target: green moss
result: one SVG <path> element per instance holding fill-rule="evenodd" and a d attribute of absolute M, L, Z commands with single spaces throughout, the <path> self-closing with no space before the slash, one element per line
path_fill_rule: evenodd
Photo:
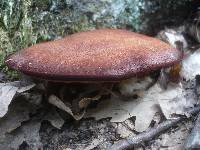
<path fill-rule="evenodd" d="M 5 57 L 13 51 L 12 45 L 11 45 L 9 37 L 7 32 L 5 32 L 1 27 L 0 29 L 0 66 L 2 70 L 5 66 L 4 67 L 4 63 Z"/>
<path fill-rule="evenodd" d="M 20 49 L 27 47 L 31 45 L 36 41 L 32 31 L 32 25 L 31 20 L 28 13 L 31 5 L 31 0 L 17 0 L 19 1 L 11 0 L 2 0 L 0 3 L 0 69 L 2 70 L 12 77 L 16 78 L 16 73 L 17 72 L 9 70 L 6 65 L 5 67 L 4 61 L 6 56 Z"/>
<path fill-rule="evenodd" d="M 15 71 L 8 69 L 8 68 L 4 63 L 5 58 L 14 51 L 13 50 L 8 34 L 8 33 L 3 30 L 4 29 L 0 28 L 0 70 L 7 73 L 7 74 L 10 78 L 14 79 L 18 78 L 18 73 Z"/>
<path fill-rule="evenodd" d="M 33 7 L 37 8 L 41 10 L 45 10 L 49 9 L 49 8 L 51 4 L 51 0 L 33 0 L 32 3 L 32 7 Z"/>

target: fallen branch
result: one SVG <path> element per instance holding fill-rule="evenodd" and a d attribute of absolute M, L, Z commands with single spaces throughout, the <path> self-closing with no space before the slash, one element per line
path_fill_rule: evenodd
<path fill-rule="evenodd" d="M 199 112 L 197 119 L 193 128 L 191 132 L 186 141 L 185 148 L 186 150 L 195 149 L 199 149 L 200 147 L 200 138 L 199 140 L 200 132 L 200 114 Z"/>
<path fill-rule="evenodd" d="M 165 121 L 161 123 L 157 126 L 148 130 L 148 131 L 143 132 L 135 136 L 127 137 L 126 139 L 120 140 L 116 143 L 111 146 L 108 150 L 125 150 L 129 148 L 133 148 L 133 147 L 138 145 L 144 142 L 150 141 L 154 138 L 170 128 L 176 125 L 180 122 L 186 119 L 186 117 L 182 116 L 183 117 L 178 117 L 174 119 L 170 119 Z M 193 108 L 192 109 L 188 111 L 188 113 L 191 117 L 191 115 L 195 115 L 200 112 L 200 106 Z"/>

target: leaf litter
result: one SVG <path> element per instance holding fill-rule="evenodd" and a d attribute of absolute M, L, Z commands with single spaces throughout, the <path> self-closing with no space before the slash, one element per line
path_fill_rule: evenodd
<path fill-rule="evenodd" d="M 31 113 L 35 113 L 37 108 L 36 106 L 32 105 L 24 99 L 22 98 L 17 98 L 19 99 L 15 99 L 9 107 L 9 111 L 8 112 L 4 117 L 0 119 L 0 131 L 1 135 L 12 132 L 12 131 L 21 126 L 21 123 L 30 119 L 29 114 Z"/>
<path fill-rule="evenodd" d="M 46 115 L 43 120 L 46 120 L 50 122 L 52 126 L 56 127 L 57 129 L 61 129 L 61 128 L 64 124 L 65 121 L 63 119 L 58 113 L 55 109 L 56 108 L 52 108 L 51 111 L 49 111 Z"/>
<path fill-rule="evenodd" d="M 0 117 L 2 117 L 7 113 L 9 104 L 10 104 L 13 98 L 17 92 L 18 88 L 10 85 L 2 84 L 0 86 L 1 87 L 0 91 L 1 89 L 0 94 L 0 101 L 1 99 L 0 103 L 1 107 L 0 108 Z"/>
<path fill-rule="evenodd" d="M 7 113 L 9 104 L 10 104 L 16 94 L 24 92 L 29 90 L 35 86 L 35 84 L 33 83 L 27 83 L 29 82 L 25 83 L 24 81 L 20 82 L 22 81 L 16 81 L 16 82 L 0 83 L 0 107 L 1 105 L 0 110 L 0 118 L 4 116 Z"/>
<path fill-rule="evenodd" d="M 181 85 L 172 84 L 168 86 L 167 90 L 162 90 L 162 88 L 158 84 L 153 85 L 148 91 L 146 91 L 143 97 L 136 99 L 132 99 L 128 101 L 124 101 L 119 98 L 113 97 L 112 99 L 106 100 L 100 102 L 98 107 L 92 110 L 88 110 L 88 111 L 85 117 L 93 117 L 97 119 L 98 120 L 104 118 L 111 118 L 111 122 L 122 122 L 134 116 L 136 117 L 135 124 L 135 130 L 139 132 L 145 131 L 149 126 L 156 112 L 160 112 L 159 111 L 156 106 L 159 105 L 163 113 L 167 119 L 173 117 L 172 114 L 180 114 L 184 115 L 187 108 L 193 107 L 196 102 L 197 101 L 193 100 L 187 101 L 187 100 L 184 96 L 184 91 Z"/>
<path fill-rule="evenodd" d="M 56 96 L 55 95 L 51 95 L 48 99 L 48 102 L 53 105 L 66 112 L 72 116 L 75 120 L 81 120 L 79 119 L 83 118 L 84 114 L 85 114 L 85 110 L 79 114 L 75 114 L 73 113 L 69 103 L 67 106 L 65 103 L 60 100 L 62 99 L 60 99 Z"/>
<path fill-rule="evenodd" d="M 200 49 L 197 50 L 193 53 L 189 55 L 188 54 L 182 62 L 182 69 L 180 73 L 182 78 L 186 79 L 188 82 L 188 80 L 192 80 L 198 75 L 200 75 Z"/>
<path fill-rule="evenodd" d="M 40 122 L 36 123 L 31 122 L 29 123 L 24 123 L 26 122 L 30 120 L 31 120 L 30 115 L 30 114 L 34 114 L 36 113 L 39 106 L 31 104 L 25 99 L 21 96 L 19 96 L 13 100 L 9 106 L 8 113 L 7 111 L 6 115 L 1 118 L 0 119 L 0 134 L 1 132 L 0 139 L 0 149 L 10 150 L 11 149 L 17 149 L 23 142 L 27 142 L 30 146 L 36 149 L 37 145 L 38 137 L 36 131 L 39 135 L 39 126 Z"/>
<path fill-rule="evenodd" d="M 40 104 L 42 103 L 33 103 L 30 101 L 30 95 L 29 97 L 28 95 L 29 99 L 27 99 L 27 94 L 26 96 L 22 95 L 18 95 L 20 96 L 15 97 L 11 103 L 10 103 L 8 111 L 1 119 L 0 117 L 0 149 L 10 150 L 11 149 L 18 149 L 24 142 L 28 145 L 30 149 L 38 149 L 42 148 L 42 144 L 40 140 L 40 136 L 39 134 L 41 123 L 45 120 L 49 121 L 52 125 L 53 126 L 59 129 L 63 126 L 64 122 L 64 121 L 56 111 L 54 108 L 44 114 L 42 113 L 41 108 L 45 113 L 45 108 Z M 37 112 L 39 111 L 40 113 Z"/>
<path fill-rule="evenodd" d="M 23 124 L 23 125 L 18 128 L 11 133 L 7 134 L 6 133 L 4 139 L 0 138 L 0 149 L 9 150 L 14 149 L 18 149 L 19 146 L 24 142 L 29 145 L 29 148 L 35 150 L 41 149 L 42 147 L 42 143 L 40 142 L 39 129 L 40 131 L 41 121 L 33 120 L 32 120 L 28 122 Z"/>

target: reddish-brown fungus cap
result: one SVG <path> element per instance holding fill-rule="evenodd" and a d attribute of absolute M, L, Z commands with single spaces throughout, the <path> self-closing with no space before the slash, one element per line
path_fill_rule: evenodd
<path fill-rule="evenodd" d="M 132 77 L 136 75 L 138 76 L 147 72 L 170 66 L 181 61 L 182 53 L 178 50 L 163 42 L 158 39 L 139 34 L 124 30 L 112 29 L 101 29 L 92 31 L 77 33 L 55 41 L 38 44 L 18 52 L 8 57 L 5 63 L 10 67 L 26 74 L 50 80 L 63 81 L 118 81 Z"/>

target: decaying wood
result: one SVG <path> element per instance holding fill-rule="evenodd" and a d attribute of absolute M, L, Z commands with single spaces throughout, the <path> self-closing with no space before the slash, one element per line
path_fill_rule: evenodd
<path fill-rule="evenodd" d="M 138 145 L 144 142 L 150 141 L 151 140 L 165 131 L 176 125 L 180 122 L 188 118 L 185 117 L 183 116 L 172 119 L 169 119 L 161 123 L 157 126 L 148 130 L 148 131 L 143 132 L 140 134 L 139 134 L 136 136 L 127 137 L 126 139 L 120 140 L 116 143 L 111 146 L 108 150 L 125 150 L 129 148 L 133 148 L 133 147 Z M 200 112 L 200 106 L 193 108 L 190 110 L 188 112 L 189 115 L 195 115 Z"/>

